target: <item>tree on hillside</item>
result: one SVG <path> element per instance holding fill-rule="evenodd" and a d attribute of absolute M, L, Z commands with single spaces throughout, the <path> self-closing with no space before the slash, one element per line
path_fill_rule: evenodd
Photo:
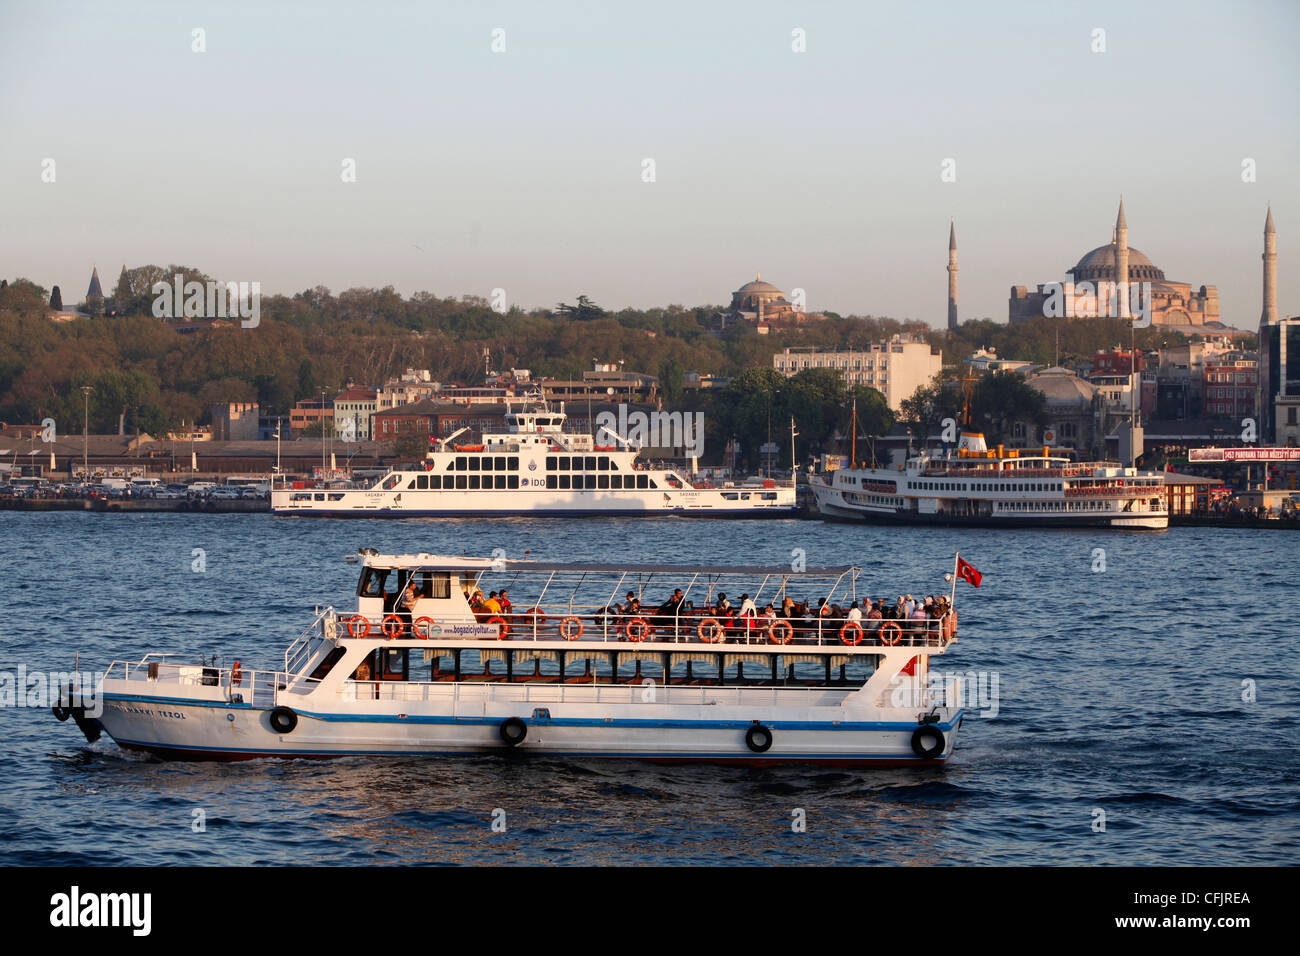
<path fill-rule="evenodd" d="M 61 296 L 61 292 L 59 286 L 55 285 L 52 290 L 49 302 L 50 308 L 57 311 L 61 311 L 63 307 Z"/>
<path fill-rule="evenodd" d="M 674 357 L 661 362 L 658 369 L 659 386 L 665 401 L 675 402 L 683 395 L 684 369 L 683 364 Z"/>
<path fill-rule="evenodd" d="M 600 318 L 606 316 L 606 311 L 594 303 L 585 295 L 578 295 L 577 305 L 569 305 L 562 302 L 557 304 L 555 312 L 557 316 L 569 319 L 588 320 Z"/>

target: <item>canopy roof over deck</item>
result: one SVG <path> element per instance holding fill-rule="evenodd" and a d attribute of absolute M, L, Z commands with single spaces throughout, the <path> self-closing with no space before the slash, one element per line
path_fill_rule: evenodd
<path fill-rule="evenodd" d="M 798 579 L 817 577 L 838 577 L 851 572 L 855 577 L 862 570 L 856 566 L 809 567 L 801 571 L 793 571 L 789 565 L 766 566 L 748 565 L 715 565 L 564 563 L 427 554 L 389 555 L 375 553 L 362 556 L 365 567 L 396 569 L 446 571 L 553 572 L 707 575 L 777 576 Z"/>

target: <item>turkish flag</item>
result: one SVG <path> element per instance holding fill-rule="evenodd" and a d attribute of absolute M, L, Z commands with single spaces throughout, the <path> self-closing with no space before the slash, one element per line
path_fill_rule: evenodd
<path fill-rule="evenodd" d="M 982 577 L 981 573 L 965 560 L 958 557 L 957 562 L 957 576 L 966 580 L 976 588 L 980 587 Z"/>

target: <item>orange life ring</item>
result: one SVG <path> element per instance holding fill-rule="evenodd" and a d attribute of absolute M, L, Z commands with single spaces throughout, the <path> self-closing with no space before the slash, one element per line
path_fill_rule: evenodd
<path fill-rule="evenodd" d="M 534 623 L 539 629 L 546 623 L 547 619 L 546 615 L 538 608 L 534 607 L 524 613 L 521 618 L 526 625 L 531 627 Z"/>
<path fill-rule="evenodd" d="M 786 645 L 792 641 L 793 637 L 793 626 L 786 620 L 778 619 L 771 624 L 768 629 L 768 637 L 770 642 L 775 644 Z M 778 629 L 784 633 L 783 637 L 777 637 Z"/>
<path fill-rule="evenodd" d="M 892 621 L 888 621 L 881 625 L 879 632 L 881 643 L 888 646 L 895 646 L 900 642 L 902 634 L 900 626 L 896 623 Z M 892 640 L 886 634 L 893 634 Z"/>
<path fill-rule="evenodd" d="M 235 661 L 232 667 L 231 672 L 230 682 L 232 686 L 239 686 L 242 682 L 242 673 L 240 661 Z"/>
<path fill-rule="evenodd" d="M 714 616 L 702 619 L 697 627 L 697 635 L 701 641 L 708 643 L 715 643 L 721 640 L 726 632 L 723 626 Z"/>
<path fill-rule="evenodd" d="M 388 614 L 383 619 L 381 623 L 381 631 L 390 641 L 400 636 L 403 628 L 403 623 L 400 617 L 395 614 Z"/>
<path fill-rule="evenodd" d="M 636 642 L 640 642 L 646 640 L 652 632 L 650 625 L 643 618 L 637 617 L 627 622 L 625 626 L 625 633 L 629 640 Z"/>
<path fill-rule="evenodd" d="M 359 639 L 363 639 L 367 637 L 370 631 L 370 621 L 365 616 L 357 615 L 348 620 L 347 625 L 347 630 L 350 638 Z M 360 633 L 356 633 L 358 624 L 361 625 L 360 629 Z"/>
<path fill-rule="evenodd" d="M 854 646 L 858 645 L 862 642 L 864 634 L 864 630 L 861 624 L 857 621 L 853 620 L 849 620 L 839 629 L 839 638 L 843 644 Z M 851 630 L 857 635 L 851 639 L 848 635 Z"/>
<path fill-rule="evenodd" d="M 566 616 L 559 622 L 559 634 L 566 640 L 575 640 L 581 637 L 584 627 L 582 622 L 577 616 Z M 573 631 L 572 624 L 577 626 L 576 634 Z"/>
<path fill-rule="evenodd" d="M 485 623 L 492 624 L 496 624 L 500 625 L 498 640 L 504 640 L 509 633 L 510 627 L 509 623 L 501 616 L 495 615 L 487 619 Z"/>
<path fill-rule="evenodd" d="M 436 622 L 431 618 L 427 616 L 421 616 L 413 621 L 411 626 L 412 634 L 416 637 L 423 640 L 428 640 L 432 629 Z M 427 622 L 428 627 L 422 631 L 419 625 L 423 622 Z"/>

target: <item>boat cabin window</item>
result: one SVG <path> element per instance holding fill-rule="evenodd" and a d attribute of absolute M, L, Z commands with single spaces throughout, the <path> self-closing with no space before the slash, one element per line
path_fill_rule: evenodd
<path fill-rule="evenodd" d="M 400 475 L 391 475 L 383 481 L 382 486 L 383 490 L 390 490 L 397 486 L 400 481 Z"/>

